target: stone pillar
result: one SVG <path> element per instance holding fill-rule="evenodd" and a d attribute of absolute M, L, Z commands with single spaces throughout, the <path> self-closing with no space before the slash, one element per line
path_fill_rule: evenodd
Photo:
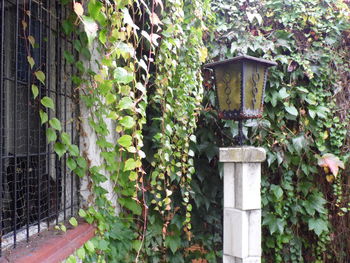
<path fill-rule="evenodd" d="M 266 153 L 263 148 L 247 147 L 235 148 L 220 148 L 220 162 L 224 163 L 224 236 L 223 263 L 261 263 L 261 197 L 260 193 L 261 183 L 261 164 L 266 158 Z"/>

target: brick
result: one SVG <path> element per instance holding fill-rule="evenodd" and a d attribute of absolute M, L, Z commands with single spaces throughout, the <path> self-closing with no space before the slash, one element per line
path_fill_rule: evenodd
<path fill-rule="evenodd" d="M 224 207 L 227 208 L 234 208 L 235 206 L 235 191 L 234 174 L 235 164 L 233 163 L 225 163 L 224 166 Z"/>
<path fill-rule="evenodd" d="M 247 258 L 235 258 L 235 259 L 234 263 L 261 263 L 261 258 L 259 257 L 249 257 Z"/>
<path fill-rule="evenodd" d="M 242 258 L 248 257 L 248 238 L 249 234 L 248 227 L 249 221 L 248 212 L 235 209 L 226 208 L 224 211 L 224 254 L 227 255 Z"/>
<path fill-rule="evenodd" d="M 261 196 L 260 192 L 261 184 L 261 163 L 235 163 L 234 178 L 235 187 L 234 185 L 235 198 L 235 208 L 237 209 L 248 210 L 261 209 Z"/>
<path fill-rule="evenodd" d="M 248 253 L 250 257 L 260 257 L 261 255 L 261 210 L 253 210 L 249 212 L 249 231 L 248 229 L 249 234 L 248 241 L 249 245 L 248 246 L 249 248 Z"/>

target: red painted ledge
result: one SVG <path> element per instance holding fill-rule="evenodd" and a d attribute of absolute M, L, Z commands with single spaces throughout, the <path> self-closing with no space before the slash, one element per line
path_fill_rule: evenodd
<path fill-rule="evenodd" d="M 18 248 L 8 251 L 4 251 L 4 255 L 0 259 L 0 263 L 59 263 L 74 253 L 74 251 L 80 247 L 94 236 L 95 228 L 87 223 L 80 223 L 77 227 L 69 230 L 65 233 L 61 234 L 56 234 L 52 231 L 46 231 L 46 233 L 41 233 L 39 237 L 33 238 L 33 240 L 18 246 Z"/>

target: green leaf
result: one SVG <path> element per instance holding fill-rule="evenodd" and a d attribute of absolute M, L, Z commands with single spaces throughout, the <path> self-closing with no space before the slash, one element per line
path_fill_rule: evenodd
<path fill-rule="evenodd" d="M 93 244 L 90 240 L 86 242 L 85 245 L 84 245 L 87 250 L 92 253 L 94 252 L 95 248 L 94 244 Z"/>
<path fill-rule="evenodd" d="M 109 93 L 107 93 L 105 97 L 106 99 L 106 104 L 109 105 L 114 102 L 116 101 L 116 95 Z"/>
<path fill-rule="evenodd" d="M 61 124 L 59 120 L 57 118 L 53 118 L 49 120 L 49 122 L 50 126 L 56 130 L 60 131 L 62 128 L 61 129 Z"/>
<path fill-rule="evenodd" d="M 54 145 L 54 150 L 59 157 L 60 158 L 65 154 L 66 150 L 66 146 L 63 144 L 59 142 L 56 142 Z"/>
<path fill-rule="evenodd" d="M 119 199 L 118 197 L 118 202 L 124 207 L 132 211 L 133 213 L 137 215 L 141 215 L 142 211 L 142 210 L 139 204 L 133 199 L 128 197 L 129 198 L 124 198 L 120 197 Z"/>
<path fill-rule="evenodd" d="M 118 107 L 120 107 L 118 108 L 122 110 L 125 109 L 132 109 L 133 107 L 133 101 L 129 98 L 131 97 L 123 97 L 119 102 Z"/>
<path fill-rule="evenodd" d="M 165 239 L 165 245 L 170 248 L 173 254 L 175 254 L 175 253 L 181 245 L 181 239 L 179 235 L 167 235 Z"/>
<path fill-rule="evenodd" d="M 266 225 L 269 227 L 270 233 L 271 235 L 276 232 L 279 232 L 281 235 L 284 231 L 284 229 L 286 222 L 280 218 L 275 217 L 273 214 L 270 213 L 266 215 L 265 216 L 263 219 L 262 225 Z"/>
<path fill-rule="evenodd" d="M 77 146 L 73 144 L 71 145 L 69 145 L 69 151 L 72 156 L 78 156 L 79 154 L 79 150 L 78 146 Z"/>
<path fill-rule="evenodd" d="M 43 106 L 51 109 L 54 110 L 54 104 L 52 99 L 46 96 L 41 99 L 41 103 Z"/>
<path fill-rule="evenodd" d="M 30 65 L 30 66 L 32 70 L 35 64 L 35 61 L 34 60 L 31 56 L 27 56 L 27 60 Z"/>
<path fill-rule="evenodd" d="M 79 213 L 78 211 L 79 216 L 83 218 L 87 216 L 87 212 L 86 214 L 85 210 L 81 209 L 79 209 Z"/>
<path fill-rule="evenodd" d="M 122 137 L 118 139 L 118 143 L 122 146 L 126 148 L 131 146 L 132 144 L 132 137 L 129 135 L 123 135 Z"/>
<path fill-rule="evenodd" d="M 64 57 L 67 61 L 69 64 L 73 64 L 75 62 L 75 58 L 74 57 L 70 52 L 66 51 L 64 51 Z"/>
<path fill-rule="evenodd" d="M 39 93 L 38 87 L 36 85 L 32 84 L 31 89 L 32 87 L 32 92 L 34 99 L 36 99 Z"/>
<path fill-rule="evenodd" d="M 47 122 L 48 120 L 48 114 L 42 110 L 40 110 L 39 113 L 41 121 L 41 124 L 43 124 Z"/>
<path fill-rule="evenodd" d="M 44 85 L 45 85 L 45 74 L 41 71 L 37 71 L 34 73 L 37 79 Z"/>
<path fill-rule="evenodd" d="M 285 109 L 288 113 L 294 116 L 298 116 L 298 112 L 296 108 L 292 105 L 293 106 L 286 106 Z"/>
<path fill-rule="evenodd" d="M 120 120 L 120 124 L 126 128 L 129 129 L 131 129 L 133 126 L 134 128 L 135 122 L 133 118 L 129 116 L 126 116 Z"/>
<path fill-rule="evenodd" d="M 128 72 L 126 69 L 119 67 L 117 67 L 114 71 L 114 77 L 117 82 L 122 84 L 126 84 L 130 83 L 133 79 L 134 78 L 133 73 Z"/>
<path fill-rule="evenodd" d="M 77 165 L 74 159 L 70 157 L 67 159 L 67 165 L 69 169 L 73 171 L 77 166 Z"/>
<path fill-rule="evenodd" d="M 55 131 L 53 129 L 49 128 L 46 130 L 46 134 L 48 141 L 48 143 L 52 142 L 57 140 L 57 135 Z"/>
<path fill-rule="evenodd" d="M 84 260 L 86 256 L 86 255 L 84 247 L 82 247 L 78 249 L 77 252 L 77 256 L 82 260 Z"/>
<path fill-rule="evenodd" d="M 78 223 L 75 217 L 71 217 L 69 220 L 69 222 L 73 227 L 77 227 L 78 225 Z"/>
<path fill-rule="evenodd" d="M 272 183 L 271 188 L 271 189 L 274 194 L 276 198 L 276 199 L 280 199 L 283 195 L 283 191 L 281 187 L 277 185 L 273 185 Z"/>
<path fill-rule="evenodd" d="M 134 170 L 137 166 L 136 161 L 133 159 L 132 158 L 128 159 L 125 163 L 124 167 L 124 171 Z"/>
<path fill-rule="evenodd" d="M 63 132 L 61 134 L 61 140 L 64 144 L 68 145 L 72 144 L 71 143 L 70 135 L 68 133 L 64 132 Z"/>
<path fill-rule="evenodd" d="M 303 149 L 304 151 L 307 146 L 307 141 L 304 135 L 301 135 L 297 137 L 292 139 L 292 142 L 294 147 L 298 154 L 299 152 L 299 155 L 302 151 Z"/>
<path fill-rule="evenodd" d="M 80 156 L 76 159 L 78 166 L 84 169 L 88 168 L 87 167 L 87 163 L 85 159 L 83 157 Z"/>
<path fill-rule="evenodd" d="M 329 230 L 328 229 L 327 221 L 323 220 L 319 218 L 310 218 L 308 222 L 309 231 L 310 230 L 314 230 L 314 231 L 318 237 L 319 236 L 325 231 L 325 232 Z"/>

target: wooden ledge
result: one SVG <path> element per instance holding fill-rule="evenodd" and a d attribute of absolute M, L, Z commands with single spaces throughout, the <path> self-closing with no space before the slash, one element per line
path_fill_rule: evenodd
<path fill-rule="evenodd" d="M 94 237 L 95 228 L 87 223 L 80 223 L 77 227 L 69 230 L 65 233 L 59 234 L 53 231 L 45 231 L 39 234 L 41 235 L 33 238 L 28 242 L 19 243 L 17 248 L 2 252 L 4 256 L 0 258 L 0 263 L 59 263 L 74 253 L 74 251 L 80 247 L 89 240 Z"/>

